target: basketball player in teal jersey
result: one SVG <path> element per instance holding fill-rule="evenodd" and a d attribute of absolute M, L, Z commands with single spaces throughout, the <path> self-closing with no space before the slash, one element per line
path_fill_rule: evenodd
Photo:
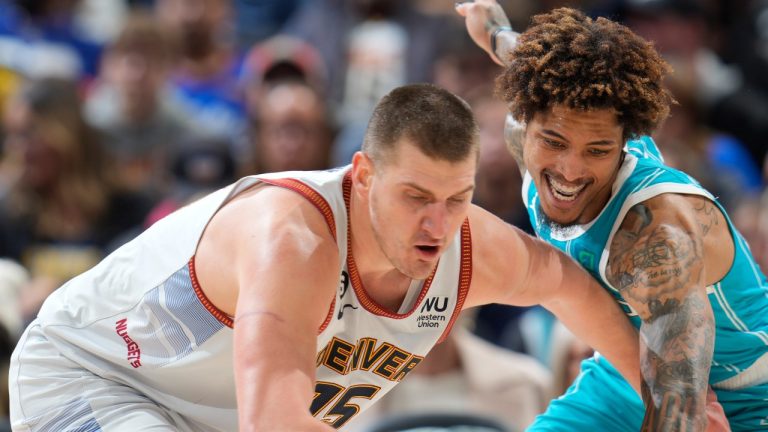
<path fill-rule="evenodd" d="M 629 387 L 604 358 L 586 360 L 574 385 L 530 426 L 532 431 L 703 431 L 705 401 L 708 385 L 714 388 L 734 431 L 768 430 L 768 284 L 745 243 L 714 196 L 686 174 L 667 166 L 649 134 L 666 118 L 672 98 L 661 84 L 670 69 L 651 45 L 625 27 L 604 18 L 592 20 L 580 12 L 564 8 L 534 17 L 531 26 L 520 35 L 512 31 L 503 10 L 492 0 L 481 0 L 456 6 L 475 42 L 506 68 L 497 81 L 498 92 L 512 109 L 505 129 L 508 144 L 524 175 L 523 197 L 537 235 L 576 258 L 617 300 L 641 333 L 642 399 Z"/>

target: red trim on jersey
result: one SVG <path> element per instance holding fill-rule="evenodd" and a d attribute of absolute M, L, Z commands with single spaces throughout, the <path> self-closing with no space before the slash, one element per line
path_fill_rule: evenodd
<path fill-rule="evenodd" d="M 316 207 L 324 217 L 327 223 L 334 240 L 336 240 L 336 228 L 335 221 L 332 209 L 325 199 L 316 190 L 304 183 L 298 180 L 290 178 L 282 179 L 258 179 L 264 183 L 292 190 L 300 194 Z M 190 275 L 195 292 L 198 298 L 207 310 L 216 318 L 221 322 L 231 328 L 233 327 L 233 322 L 232 318 L 212 304 L 205 294 L 202 290 L 197 279 L 194 268 L 194 255 L 189 261 Z M 335 305 L 335 296 L 332 301 L 325 319 L 318 331 L 318 335 L 326 328 L 332 319 Z"/>
<path fill-rule="evenodd" d="M 463 308 L 463 304 L 467 297 L 472 275 L 472 262 L 471 235 L 469 221 L 467 218 L 462 225 L 461 230 L 461 256 L 460 271 L 458 289 L 458 296 L 455 308 L 450 320 L 442 336 L 438 341 L 439 343 L 445 340 L 449 334 L 459 315 Z"/>
<path fill-rule="evenodd" d="M 318 335 L 322 333 L 324 331 L 331 321 L 333 317 L 333 314 L 335 306 L 335 302 L 336 298 L 334 297 L 330 306 L 329 309 L 328 313 L 324 321 L 320 327 L 319 328 L 317 333 Z"/>
<path fill-rule="evenodd" d="M 304 197 L 318 209 L 325 218 L 331 233 L 335 241 L 337 240 L 335 220 L 331 206 L 328 203 L 316 190 L 299 180 L 291 178 L 286 178 L 282 179 L 259 179 L 265 183 L 295 191 Z M 332 320 L 335 304 L 335 296 L 331 304 L 327 315 L 324 321 L 319 328 L 318 334 L 322 333 Z"/>
<path fill-rule="evenodd" d="M 421 291 L 411 310 L 403 314 L 398 314 L 387 310 L 370 297 L 364 287 L 355 263 L 352 252 L 351 231 L 351 221 L 347 225 L 347 265 L 349 272 L 351 284 L 360 303 L 367 311 L 377 315 L 395 319 L 404 319 L 411 315 L 418 307 L 426 296 L 433 279 L 436 272 L 437 267 L 436 265 L 429 277 L 424 282 Z M 344 198 L 347 209 L 348 219 L 350 214 L 349 210 L 351 193 L 351 173 L 348 171 L 343 180 L 343 188 Z"/>
<path fill-rule="evenodd" d="M 193 255 L 188 264 L 189 268 L 190 277 L 195 294 L 204 307 L 218 320 L 229 328 L 233 328 L 233 321 L 231 317 L 218 308 L 210 301 L 202 290 L 198 281 L 195 270 L 195 256 Z"/>
<path fill-rule="evenodd" d="M 325 218 L 334 239 L 336 241 L 336 226 L 332 208 L 322 196 L 316 190 L 304 183 L 298 180 L 290 178 L 282 179 L 260 179 L 262 182 L 292 190 L 302 195 L 314 205 Z"/>

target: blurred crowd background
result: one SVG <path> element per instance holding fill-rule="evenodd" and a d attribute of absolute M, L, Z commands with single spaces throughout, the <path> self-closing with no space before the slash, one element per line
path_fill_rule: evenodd
<path fill-rule="evenodd" d="M 433 82 L 465 98 L 473 108 L 480 125 L 482 146 L 475 202 L 524 230 L 531 231 L 520 197 L 520 174 L 503 143 L 504 104 L 494 97 L 494 77 L 502 70 L 466 37 L 462 20 L 454 12 L 450 0 L 0 0 L 0 334 L 2 362 L 6 362 L 18 336 L 50 292 L 162 217 L 195 197 L 247 175 L 273 171 L 322 169 L 347 164 L 360 145 L 369 114 L 379 98 L 396 86 L 414 82 Z M 655 138 L 669 163 L 693 175 L 720 199 L 746 237 L 763 268 L 768 270 L 768 197 L 764 189 L 768 174 L 768 0 L 501 0 L 516 30 L 524 30 L 533 14 L 565 5 L 620 21 L 653 42 L 676 71 L 666 84 L 679 102 Z M 458 412 L 491 417 L 511 430 L 520 430 L 574 379 L 579 360 L 592 353 L 542 310 L 491 306 L 464 315 L 464 325 L 378 407 L 354 420 L 351 429 L 365 431 L 393 416 L 422 412 Z M 7 415 L 6 391 L 0 392 L 0 419 Z"/>

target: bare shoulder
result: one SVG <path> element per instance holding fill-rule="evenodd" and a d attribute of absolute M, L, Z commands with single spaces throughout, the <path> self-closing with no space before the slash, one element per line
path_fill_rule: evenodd
<path fill-rule="evenodd" d="M 691 289 L 702 288 L 704 284 L 705 250 L 707 239 L 713 228 L 722 225 L 717 218 L 722 216 L 716 206 L 706 198 L 679 194 L 662 194 L 633 206 L 624 218 L 611 243 L 606 275 L 608 279 L 637 310 L 641 317 L 649 318 L 657 314 L 665 304 L 675 304 L 688 295 Z"/>
<path fill-rule="evenodd" d="M 338 253 L 335 240 L 324 217 L 312 203 L 294 191 L 275 186 L 258 186 L 242 192 L 222 207 L 212 218 L 201 239 L 196 252 L 196 268 L 201 286 L 212 302 L 224 311 L 233 314 L 239 293 L 246 280 L 259 280 L 258 272 L 263 270 L 273 273 L 299 271 L 295 267 L 337 269 Z"/>
<path fill-rule="evenodd" d="M 303 236 L 302 242 L 306 244 L 313 241 L 321 242 L 334 239 L 327 221 L 314 205 L 308 200 L 294 191 L 280 187 L 268 186 L 257 186 L 243 192 L 224 205 L 214 216 L 206 229 L 199 249 L 211 244 L 218 248 L 222 248 L 221 253 L 238 252 L 242 246 L 252 252 L 258 249 L 258 245 L 273 246 L 289 234 Z"/>

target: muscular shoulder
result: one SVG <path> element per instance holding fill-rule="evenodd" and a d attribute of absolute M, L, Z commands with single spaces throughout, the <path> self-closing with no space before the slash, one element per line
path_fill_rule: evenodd
<path fill-rule="evenodd" d="M 220 235 L 222 240 L 238 243 L 245 241 L 251 236 L 260 236 L 260 242 L 272 241 L 279 239 L 281 234 L 292 233 L 309 235 L 320 239 L 333 240 L 330 228 L 325 218 L 309 200 L 294 191 L 279 187 L 271 186 L 261 186 L 252 188 L 242 193 L 222 207 L 212 220 L 206 231 Z"/>
<path fill-rule="evenodd" d="M 337 271 L 339 259 L 335 240 L 324 217 L 313 204 L 296 192 L 273 186 L 264 186 L 245 191 L 221 208 L 208 225 L 202 237 L 196 253 L 196 265 L 200 282 L 209 297 L 219 298 L 220 308 L 226 311 L 232 311 L 243 281 L 257 281 L 263 274 L 308 270 L 333 273 Z"/>
<path fill-rule="evenodd" d="M 714 230 L 718 230 L 726 227 L 724 218 L 718 207 L 708 198 L 694 195 L 674 194 L 662 194 L 637 204 L 630 209 L 622 221 L 611 246 L 612 250 L 616 248 L 620 249 L 626 239 L 634 239 L 636 234 L 645 233 L 655 230 L 661 230 L 680 229 L 692 235 L 703 236 L 710 234 Z"/>
<path fill-rule="evenodd" d="M 674 194 L 662 194 L 633 206 L 623 220 L 610 245 L 610 256 L 606 270 L 607 278 L 638 311 L 641 316 L 647 316 L 655 304 L 669 298 L 685 296 L 692 286 L 704 287 L 704 276 L 706 236 L 714 229 L 720 230 L 725 224 L 717 222 L 722 215 L 712 201 L 698 196 Z"/>

